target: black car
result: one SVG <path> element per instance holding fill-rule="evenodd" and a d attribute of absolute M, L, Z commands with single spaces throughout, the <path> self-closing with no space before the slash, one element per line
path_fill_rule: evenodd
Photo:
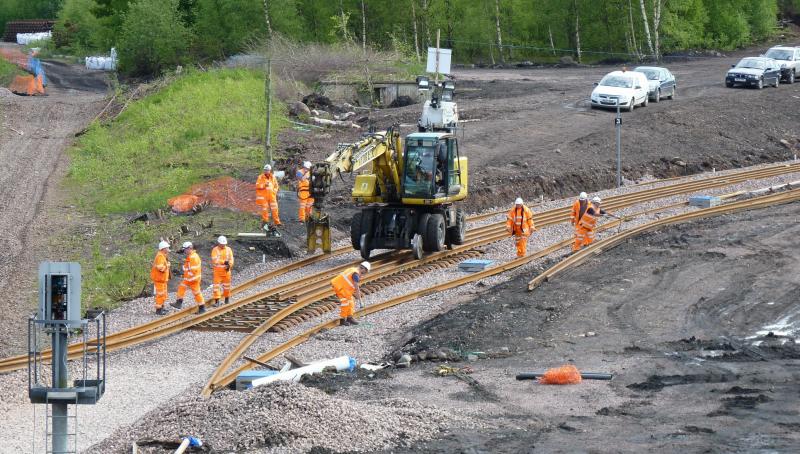
<path fill-rule="evenodd" d="M 651 100 L 658 103 L 662 98 L 674 99 L 677 85 L 675 77 L 668 69 L 660 67 L 641 66 L 634 69 L 634 71 L 643 73 L 647 76 L 648 82 L 648 93 Z"/>
<path fill-rule="evenodd" d="M 774 60 L 770 58 L 760 57 L 748 57 L 742 59 L 738 64 L 732 65 L 732 69 L 728 70 L 725 81 L 726 87 L 732 87 L 736 85 L 753 86 L 760 89 L 767 85 L 772 85 L 777 88 L 780 82 L 781 74 L 780 65 Z"/>

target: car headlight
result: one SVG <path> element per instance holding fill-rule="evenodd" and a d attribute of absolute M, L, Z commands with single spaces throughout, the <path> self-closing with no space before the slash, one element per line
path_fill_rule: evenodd
<path fill-rule="evenodd" d="M 751 75 L 747 75 L 747 78 L 754 79 L 758 77 L 755 75 L 749 74 Z"/>

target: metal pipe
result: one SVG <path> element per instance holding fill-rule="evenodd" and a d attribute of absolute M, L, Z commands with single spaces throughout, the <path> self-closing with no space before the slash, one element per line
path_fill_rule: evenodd
<path fill-rule="evenodd" d="M 606 373 L 585 372 L 580 374 L 582 379 L 599 380 L 612 380 L 612 374 Z M 536 379 L 541 377 L 545 374 L 542 372 L 536 372 L 534 373 L 521 373 L 516 375 L 516 380 L 523 380 Z"/>

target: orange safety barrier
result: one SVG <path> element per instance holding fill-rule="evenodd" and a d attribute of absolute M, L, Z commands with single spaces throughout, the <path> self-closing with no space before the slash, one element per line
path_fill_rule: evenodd
<path fill-rule="evenodd" d="M 30 75 L 26 76 L 16 76 L 9 87 L 9 90 L 17 94 L 30 96 L 44 94 L 44 89 L 42 85 L 41 76 L 37 77 Z"/>
<path fill-rule="evenodd" d="M 539 378 L 539 382 L 543 384 L 555 384 L 559 385 L 572 384 L 578 384 L 582 380 L 581 375 L 577 368 L 573 365 L 566 365 L 560 367 L 549 369 Z"/>
<path fill-rule="evenodd" d="M 230 177 L 224 177 L 194 185 L 187 190 L 183 195 L 171 198 L 168 202 L 174 211 L 183 213 L 191 211 L 193 207 L 202 204 L 208 204 L 215 207 L 247 212 L 256 214 L 260 213 L 260 207 L 255 204 L 255 183 L 250 183 Z"/>

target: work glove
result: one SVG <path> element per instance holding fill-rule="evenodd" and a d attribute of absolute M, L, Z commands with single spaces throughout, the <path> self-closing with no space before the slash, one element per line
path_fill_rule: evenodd
<path fill-rule="evenodd" d="M 225 261 L 224 263 L 226 271 L 229 271 L 231 268 L 229 261 Z"/>

